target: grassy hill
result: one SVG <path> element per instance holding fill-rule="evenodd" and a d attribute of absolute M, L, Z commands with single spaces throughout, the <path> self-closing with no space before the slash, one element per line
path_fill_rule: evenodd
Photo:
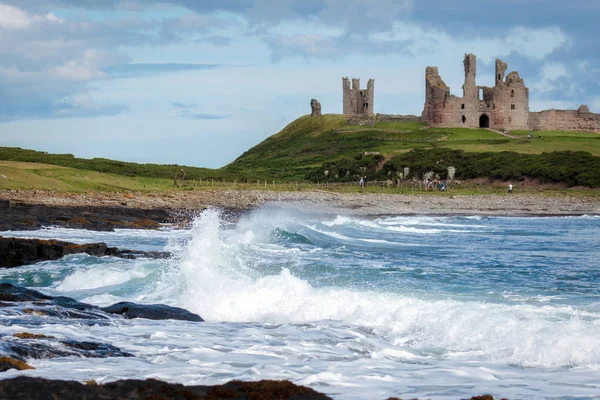
<path fill-rule="evenodd" d="M 487 177 L 502 179 L 517 179 L 528 177 L 554 182 L 565 182 L 572 185 L 600 186 L 600 179 L 593 178 L 594 171 L 600 171 L 600 134 L 563 132 L 537 132 L 533 139 L 526 138 L 528 132 L 511 132 L 513 138 L 485 129 L 451 128 L 430 128 L 426 124 L 417 122 L 379 122 L 374 127 L 364 126 L 349 126 L 345 117 L 341 115 L 325 115 L 317 118 L 304 116 L 294 121 L 282 130 L 246 152 L 222 169 L 230 173 L 262 176 L 267 175 L 280 179 L 309 179 L 314 181 L 333 180 L 354 180 L 357 174 L 366 174 L 371 179 L 385 179 L 389 176 L 395 176 L 406 167 L 411 167 L 411 171 L 420 173 L 430 170 L 440 173 L 450 165 L 457 167 L 459 178 Z M 361 157 L 364 152 L 379 152 L 380 156 Z M 327 177 L 322 173 L 327 170 L 331 172 Z"/>
<path fill-rule="evenodd" d="M 406 167 L 410 167 L 413 175 L 433 170 L 443 178 L 449 165 L 457 168 L 457 177 L 466 179 L 480 177 L 503 179 L 521 179 L 528 177 L 550 182 L 563 182 L 573 185 L 600 187 L 600 133 L 536 132 L 533 139 L 526 139 L 527 132 L 511 132 L 511 138 L 486 129 L 444 128 L 431 128 L 421 122 L 379 122 L 374 126 L 349 126 L 346 117 L 339 115 L 329 115 L 313 118 L 307 115 L 299 118 L 274 135 L 247 151 L 229 165 L 219 169 L 212 169 L 175 165 L 141 164 L 104 159 L 81 159 L 69 154 L 52 154 L 15 148 L 0 147 L 0 160 L 11 161 L 14 165 L 0 164 L 0 175 L 21 176 L 22 186 L 34 186 L 39 179 L 58 190 L 79 190 L 117 187 L 144 190 L 162 190 L 173 186 L 173 179 L 182 167 L 189 181 L 223 181 L 234 182 L 266 180 L 289 181 L 319 181 L 354 180 L 357 175 L 366 174 L 371 179 L 395 178 Z M 65 168 L 34 167 L 30 163 L 47 164 Z M 91 172 L 107 174 L 113 178 L 94 176 Z M 381 154 L 362 157 L 364 152 L 377 152 Z M 17 166 L 20 161 L 29 164 Z M 328 176 L 323 175 L 326 170 L 330 172 Z"/>

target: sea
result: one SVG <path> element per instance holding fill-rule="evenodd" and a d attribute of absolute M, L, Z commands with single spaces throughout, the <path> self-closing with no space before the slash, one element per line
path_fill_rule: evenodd
<path fill-rule="evenodd" d="M 384 399 L 390 397 L 457 400 L 483 394 L 512 399 L 600 399 L 600 216 L 546 217 L 433 216 L 428 215 L 367 217 L 330 213 L 307 213 L 291 208 L 266 206 L 232 219 L 216 208 L 200 213 L 191 226 L 179 229 L 167 226 L 159 230 L 120 230 L 105 232 L 52 228 L 23 232 L 1 232 L 5 236 L 59 239 L 78 243 L 101 242 L 124 249 L 172 252 L 171 259 L 125 259 L 77 255 L 0 272 L 0 280 L 102 306 L 122 301 L 179 306 L 201 315 L 206 323 L 113 318 L 107 323 L 88 325 L 69 320 L 38 317 L 36 322 L 4 315 L 0 321 L 0 335 L 26 331 L 71 339 L 111 343 L 136 357 L 94 359 L 69 357 L 28 361 L 36 370 L 2 372 L 0 380 L 22 375 L 54 379 L 105 382 L 129 378 L 152 378 L 189 385 L 211 385 L 236 380 L 286 379 L 339 399 Z"/>

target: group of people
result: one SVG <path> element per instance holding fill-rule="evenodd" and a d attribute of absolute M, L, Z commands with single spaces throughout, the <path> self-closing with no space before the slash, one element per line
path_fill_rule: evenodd
<path fill-rule="evenodd" d="M 361 176 L 359 182 L 360 187 L 362 188 L 367 187 L 367 177 L 365 176 Z"/>
<path fill-rule="evenodd" d="M 432 180 L 428 178 L 424 180 L 425 187 L 425 191 L 428 191 L 429 189 L 433 190 L 442 191 L 446 191 L 446 184 L 444 180 L 440 181 L 436 180 L 432 181 Z"/>

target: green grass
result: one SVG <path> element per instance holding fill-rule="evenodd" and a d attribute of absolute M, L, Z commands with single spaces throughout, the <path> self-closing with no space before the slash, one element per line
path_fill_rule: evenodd
<path fill-rule="evenodd" d="M 322 168 L 324 164 L 345 162 L 355 159 L 365 152 L 379 152 L 383 158 L 374 165 L 370 163 L 368 167 L 379 168 L 381 163 L 398 156 L 408 155 L 415 149 L 433 151 L 440 149 L 462 150 L 466 153 L 501 153 L 510 152 L 526 155 L 537 155 L 559 151 L 586 152 L 600 158 L 600 134 L 563 132 L 536 132 L 533 139 L 526 139 L 527 131 L 511 131 L 516 138 L 511 138 L 483 129 L 451 128 L 429 128 L 422 122 L 377 122 L 374 127 L 364 126 L 349 126 L 346 117 L 339 115 L 326 115 L 314 118 L 306 115 L 292 122 L 278 133 L 269 137 L 244 153 L 233 162 L 219 169 L 213 169 L 176 165 L 141 164 L 96 158 L 92 159 L 77 158 L 69 154 L 51 154 L 15 148 L 0 148 L 0 160 L 41 163 L 140 179 L 136 187 L 149 188 L 164 185 L 150 180 L 143 182 L 141 178 L 164 179 L 167 187 L 182 167 L 190 181 L 211 180 L 233 182 L 265 180 L 290 181 L 305 180 L 307 176 Z M 85 187 L 85 178 L 74 176 L 61 176 L 59 186 Z M 111 181 L 94 183 L 108 189 Z M 569 159 L 558 157 L 559 162 L 569 163 Z M 36 175 L 43 178 L 42 171 L 37 171 Z M 54 179 L 53 175 L 43 177 L 49 180 Z M 422 168 L 435 168 L 434 164 Z"/>
<path fill-rule="evenodd" d="M 122 175 L 102 173 L 93 171 L 35 163 L 3 161 L 0 164 L 0 189 L 26 189 L 49 190 L 64 192 L 111 191 L 121 191 L 164 192 L 173 188 L 173 180 L 143 177 L 127 177 Z"/>
<path fill-rule="evenodd" d="M 13 189 L 30 189 L 74 193 L 103 192 L 120 193 L 132 192 L 145 193 L 172 193 L 211 190 L 251 190 L 292 191 L 323 190 L 338 193 L 377 193 L 392 194 L 396 193 L 432 196 L 473 195 L 490 194 L 506 194 L 506 185 L 502 183 L 494 184 L 493 182 L 484 185 L 472 183 L 449 183 L 447 192 L 423 191 L 422 187 L 413 187 L 410 182 L 403 182 L 398 186 L 389 187 L 373 183 L 361 190 L 356 183 L 319 183 L 284 181 L 253 181 L 249 183 L 229 182 L 207 180 L 199 181 L 187 180 L 183 185 L 173 186 L 172 179 L 133 177 L 82 170 L 45 164 L 2 161 L 0 165 L 0 190 Z M 561 196 L 589 196 L 600 197 L 600 192 L 591 190 L 544 189 L 543 191 L 535 187 L 515 185 L 515 195 L 526 194 Z"/>
<path fill-rule="evenodd" d="M 447 148 L 472 153 L 492 153 L 515 152 L 521 154 L 539 154 L 559 151 L 588 152 L 595 156 L 600 156 L 600 134 L 563 132 L 541 132 L 542 138 L 526 139 L 527 132 L 510 132 L 518 137 L 512 138 L 484 129 L 452 128 L 428 128 L 425 124 L 418 122 L 378 122 L 374 127 L 364 126 L 348 126 L 345 118 L 340 115 L 326 115 L 318 118 L 303 116 L 290 124 L 277 134 L 272 136 L 243 154 L 236 160 L 222 169 L 234 174 L 247 174 L 252 173 L 258 176 L 268 176 L 280 179 L 302 179 L 327 163 L 341 162 L 345 159 L 353 159 L 364 152 L 380 152 L 385 159 L 404 154 L 416 149 L 428 149 Z"/>

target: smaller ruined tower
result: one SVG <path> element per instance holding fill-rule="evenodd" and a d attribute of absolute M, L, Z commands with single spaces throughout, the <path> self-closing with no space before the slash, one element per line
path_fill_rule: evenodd
<path fill-rule="evenodd" d="M 360 114 L 373 115 L 374 105 L 374 80 L 370 79 L 367 85 L 367 89 L 363 90 L 360 89 L 360 79 L 352 79 L 352 85 L 350 84 L 350 80 L 346 77 L 342 78 L 343 86 L 343 113 L 347 115 L 355 115 Z"/>
<path fill-rule="evenodd" d="M 476 83 L 476 56 L 473 54 L 465 54 L 464 61 L 465 78 L 465 82 L 463 86 L 463 99 L 474 99 L 478 98 L 478 91 Z"/>

